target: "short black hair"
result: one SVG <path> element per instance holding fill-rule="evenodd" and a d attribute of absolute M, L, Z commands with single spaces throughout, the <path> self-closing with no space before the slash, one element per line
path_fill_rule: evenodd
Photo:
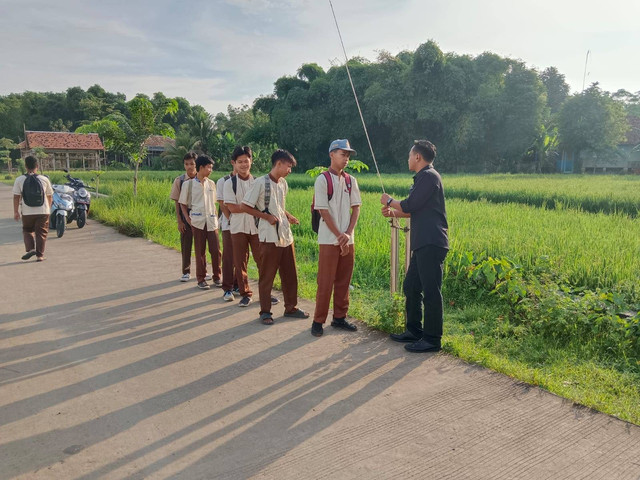
<path fill-rule="evenodd" d="M 236 161 L 238 157 L 243 156 L 241 155 L 246 155 L 250 158 L 252 158 L 252 151 L 250 147 L 248 146 L 236 146 L 232 153 L 232 161 Z"/>
<path fill-rule="evenodd" d="M 412 148 L 416 152 L 421 155 L 426 162 L 432 162 L 436 156 L 437 151 L 434 144 L 427 140 L 415 140 Z"/>
<path fill-rule="evenodd" d="M 187 160 L 194 160 L 197 158 L 197 154 L 193 151 L 190 151 L 186 153 L 183 158 L 183 162 Z"/>
<path fill-rule="evenodd" d="M 297 164 L 296 160 L 292 154 L 288 151 L 283 149 L 278 149 L 271 155 L 271 162 L 273 166 L 279 161 L 290 163 L 294 168 Z"/>
<path fill-rule="evenodd" d="M 25 165 L 27 169 L 31 170 L 35 169 L 38 165 L 38 163 L 37 159 L 33 156 L 27 156 L 25 159 Z"/>
<path fill-rule="evenodd" d="M 199 171 L 201 167 L 205 166 L 209 164 L 213 165 L 215 163 L 214 162 L 211 157 L 210 157 L 206 155 L 201 155 L 196 158 L 196 170 Z"/>

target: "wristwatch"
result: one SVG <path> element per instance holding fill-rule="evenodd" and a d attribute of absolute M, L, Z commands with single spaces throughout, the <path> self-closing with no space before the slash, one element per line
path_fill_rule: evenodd
<path fill-rule="evenodd" d="M 388 208 L 393 200 L 392 196 L 391 198 L 390 196 L 386 203 L 386 204 Z"/>

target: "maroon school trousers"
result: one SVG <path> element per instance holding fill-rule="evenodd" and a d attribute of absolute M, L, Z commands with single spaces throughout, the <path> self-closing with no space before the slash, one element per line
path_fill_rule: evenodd
<path fill-rule="evenodd" d="M 220 280 L 220 254 L 218 230 L 207 231 L 205 224 L 205 229 L 201 230 L 192 226 L 195 251 L 196 275 L 198 283 L 203 282 L 206 274 L 206 255 L 207 245 L 212 261 L 212 275 L 214 280 Z"/>
<path fill-rule="evenodd" d="M 230 230 L 222 230 L 222 288 L 224 292 L 233 290 L 236 285 L 234 262 L 234 249 L 232 237 Z"/>
<path fill-rule="evenodd" d="M 23 238 L 25 246 L 26 252 L 29 252 L 35 249 L 37 257 L 44 257 L 45 245 L 48 232 L 49 220 L 49 214 L 37 214 L 35 215 L 22 215 Z M 62 221 L 66 221 L 65 217 Z"/>
<path fill-rule="evenodd" d="M 247 268 L 249 257 L 249 247 L 251 250 L 252 254 L 257 266 L 260 268 L 261 260 L 261 245 L 257 234 L 252 235 L 243 233 L 232 234 L 234 263 L 236 278 L 241 297 L 250 297 L 254 294 L 250 288 L 248 277 Z"/>
<path fill-rule="evenodd" d="M 260 251 L 261 261 L 259 267 L 259 285 L 260 313 L 271 313 L 271 294 L 276 273 L 279 272 L 284 300 L 285 313 L 290 313 L 296 310 L 297 302 L 297 290 L 298 284 L 296 266 L 294 244 L 287 247 L 278 247 L 274 243 L 260 242 Z"/>
<path fill-rule="evenodd" d="M 333 318 L 346 318 L 349 306 L 349 287 L 354 266 L 354 245 L 349 245 L 349 253 L 344 256 L 340 256 L 341 246 L 327 245 L 320 244 L 319 251 L 316 303 L 313 322 L 325 323 L 328 314 L 331 297 L 333 292 Z"/>
<path fill-rule="evenodd" d="M 182 274 L 190 274 L 190 269 L 192 252 L 193 240 L 193 235 L 192 228 L 185 222 L 186 227 L 184 232 L 180 232 L 181 251 L 182 261 Z"/>

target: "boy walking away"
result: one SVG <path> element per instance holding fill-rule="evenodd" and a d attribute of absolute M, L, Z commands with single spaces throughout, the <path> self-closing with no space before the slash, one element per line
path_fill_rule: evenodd
<path fill-rule="evenodd" d="M 275 275 L 279 271 L 284 299 L 285 317 L 308 318 L 310 315 L 297 307 L 297 290 L 298 286 L 293 235 L 289 224 L 299 224 L 298 219 L 286 211 L 285 201 L 288 190 L 288 185 L 285 178 L 297 163 L 291 152 L 279 149 L 274 152 L 271 158 L 272 168 L 268 175 L 256 179 L 243 200 L 243 212 L 250 214 L 259 219 L 258 234 L 260 245 L 259 284 L 260 319 L 264 325 L 273 325 L 273 317 L 271 311 L 271 292 Z"/>
<path fill-rule="evenodd" d="M 256 264 L 260 266 L 260 244 L 258 234 L 258 229 L 254 216 L 242 212 L 242 202 L 246 194 L 256 181 L 250 172 L 252 164 L 252 152 L 249 146 L 237 146 L 232 153 L 232 163 L 237 175 L 229 183 L 225 182 L 224 191 L 224 201 L 226 206 L 231 213 L 231 235 L 233 246 L 234 264 L 239 292 L 242 298 L 237 306 L 246 308 L 252 301 L 253 293 L 249 285 L 247 269 L 250 249 Z M 278 299 L 271 295 L 271 304 L 279 303 Z M 225 301 L 228 294 L 225 292 Z"/>
<path fill-rule="evenodd" d="M 216 184 L 209 178 L 213 165 L 213 160 L 204 154 L 196 158 L 196 176 L 192 179 L 185 181 L 179 199 L 182 212 L 192 231 L 195 247 L 196 275 L 199 289 L 210 289 L 209 284 L 205 281 L 206 269 L 206 253 L 207 245 L 211 256 L 213 273 L 220 272 L 220 258 L 215 252 L 219 252 L 218 225 L 218 219 L 216 209 Z"/>
<path fill-rule="evenodd" d="M 231 174 L 223 176 L 217 181 L 217 200 L 220 207 L 219 222 L 219 227 L 222 233 L 222 279 L 223 299 L 226 301 L 234 301 L 234 290 L 237 285 L 234 266 L 233 249 L 233 245 L 231 237 L 230 223 L 231 213 L 224 201 L 224 186 L 227 181 L 233 181 L 236 173 L 233 159 L 232 162 L 233 169 Z"/>
<path fill-rule="evenodd" d="M 27 173 L 16 178 L 13 188 L 13 196 L 14 218 L 17 222 L 22 218 L 23 235 L 26 253 L 21 258 L 26 261 L 35 255 L 38 261 L 43 261 L 49 222 L 50 209 L 53 197 L 53 190 L 50 181 L 46 176 L 38 175 L 38 163 L 36 158 L 28 155 L 25 159 L 25 165 L 27 169 Z M 21 210 L 22 216 L 20 212 L 20 205 L 22 205 Z"/>
<path fill-rule="evenodd" d="M 193 178 L 196 176 L 196 162 L 197 154 L 192 151 L 185 154 L 183 161 L 185 173 L 177 177 L 173 183 L 170 195 L 170 199 L 175 202 L 176 217 L 180 236 L 182 260 L 182 275 L 179 280 L 184 283 L 190 279 L 190 269 L 192 252 L 193 238 L 192 230 L 187 220 L 183 213 L 179 203 L 180 195 L 184 182 Z"/>
<path fill-rule="evenodd" d="M 329 170 L 318 176 L 315 182 L 314 193 L 314 208 L 320 213 L 321 217 L 318 228 L 319 257 L 318 264 L 316 304 L 311 331 L 312 335 L 319 337 L 323 335 L 323 328 L 329 309 L 329 305 L 333 291 L 333 314 L 332 327 L 356 332 L 357 326 L 346 320 L 349 304 L 349 288 L 354 265 L 354 230 L 358 220 L 362 201 L 356 179 L 344 172 L 351 154 L 356 153 L 345 138 L 332 141 L 329 148 L 330 164 Z"/>

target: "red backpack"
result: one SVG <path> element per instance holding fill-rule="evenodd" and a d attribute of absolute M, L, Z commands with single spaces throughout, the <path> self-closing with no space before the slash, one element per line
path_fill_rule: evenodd
<path fill-rule="evenodd" d="M 315 194 L 312 201 L 311 210 L 311 216 L 312 230 L 316 233 L 318 233 L 321 216 L 320 212 L 315 209 Z M 333 194 L 333 183 L 331 177 L 331 173 L 327 170 L 322 173 L 327 183 L 327 194 L 329 202 L 332 198 Z M 351 177 L 345 172 L 343 172 L 344 177 L 348 192 L 350 195 L 352 186 Z"/>

